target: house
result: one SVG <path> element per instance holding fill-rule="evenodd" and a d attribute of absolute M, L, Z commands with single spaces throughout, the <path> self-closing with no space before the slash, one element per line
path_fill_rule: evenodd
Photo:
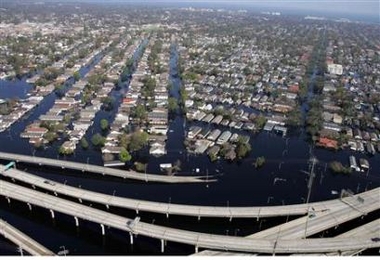
<path fill-rule="evenodd" d="M 292 109 L 293 111 L 293 107 L 289 105 L 285 104 L 274 104 L 272 110 L 276 112 L 283 113 L 287 113 L 291 111 Z"/>
<path fill-rule="evenodd" d="M 148 113 L 148 123 L 151 125 L 167 125 L 168 121 L 168 110 L 164 108 L 156 108 L 152 110 L 154 111 Z"/>
<path fill-rule="evenodd" d="M 240 122 L 237 122 L 235 126 L 234 127 L 234 128 L 239 129 L 241 129 L 243 127 L 244 123 Z"/>
<path fill-rule="evenodd" d="M 198 115 L 195 116 L 195 120 L 201 121 L 206 115 L 207 114 L 202 111 L 198 111 L 200 112 L 196 114 Z"/>
<path fill-rule="evenodd" d="M 168 131 L 168 126 L 166 125 L 151 125 L 148 130 L 149 133 L 155 134 L 159 134 L 166 135 Z"/>
<path fill-rule="evenodd" d="M 326 129 L 334 131 L 339 132 L 342 130 L 341 126 L 338 125 L 334 123 L 330 123 L 324 122 L 323 125 L 323 129 Z"/>
<path fill-rule="evenodd" d="M 366 149 L 369 154 L 374 155 L 376 152 L 374 147 L 372 143 L 371 142 L 367 142 L 366 145 Z"/>
<path fill-rule="evenodd" d="M 42 121 L 54 121 L 59 122 L 63 121 L 64 117 L 63 116 L 55 115 L 42 115 L 38 118 Z"/>
<path fill-rule="evenodd" d="M 223 122 L 219 123 L 224 126 L 226 126 L 230 123 L 229 120 L 225 119 L 221 121 Z"/>
<path fill-rule="evenodd" d="M 239 137 L 240 136 L 236 133 L 234 133 L 231 137 L 229 141 L 233 143 L 237 142 Z"/>
<path fill-rule="evenodd" d="M 235 159 L 236 157 L 236 153 L 233 147 L 232 147 L 226 152 L 225 157 L 226 160 L 231 160 L 231 161 Z"/>
<path fill-rule="evenodd" d="M 151 144 L 151 147 L 149 151 L 149 154 L 156 155 L 158 156 L 163 155 L 167 153 L 167 151 L 165 147 L 165 143 L 163 142 L 155 142 Z"/>
<path fill-rule="evenodd" d="M 202 128 L 198 126 L 191 126 L 188 133 L 188 138 L 193 139 L 202 131 Z"/>
<path fill-rule="evenodd" d="M 343 71 L 343 66 L 340 64 L 328 64 L 327 69 L 330 74 L 337 75 L 342 75 Z"/>
<path fill-rule="evenodd" d="M 192 100 L 186 100 L 185 103 L 185 107 L 187 107 L 188 108 L 193 106 L 194 105 L 194 101 Z"/>
<path fill-rule="evenodd" d="M 222 115 L 218 115 L 210 122 L 216 124 L 220 124 L 223 119 L 223 116 Z"/>
<path fill-rule="evenodd" d="M 218 139 L 216 143 L 219 145 L 221 145 L 227 142 L 230 138 L 232 134 L 230 131 L 226 131 L 222 133 Z"/>
<path fill-rule="evenodd" d="M 298 93 L 299 91 L 299 85 L 295 84 L 293 85 L 292 85 L 288 88 L 290 92 L 294 93 Z"/>
<path fill-rule="evenodd" d="M 124 127 L 128 125 L 129 123 L 129 115 L 120 113 L 118 113 L 115 118 L 115 122 L 120 123 L 122 128 L 123 127 Z"/>
<path fill-rule="evenodd" d="M 346 128 L 346 134 L 349 138 L 353 138 L 353 132 L 351 128 Z"/>
<path fill-rule="evenodd" d="M 335 140 L 324 137 L 320 137 L 317 143 L 315 144 L 322 147 L 329 148 L 338 149 L 338 142 Z"/>
<path fill-rule="evenodd" d="M 378 137 L 376 133 L 372 132 L 371 134 L 370 132 L 370 137 L 372 142 L 377 142 L 378 141 Z"/>
<path fill-rule="evenodd" d="M 349 156 L 350 168 L 356 170 L 356 171 L 360 171 L 360 169 L 357 164 L 356 159 L 354 156 Z"/>
<path fill-rule="evenodd" d="M 295 100 L 297 98 L 297 94 L 289 92 L 287 93 L 286 94 L 286 98 L 288 99 Z"/>
<path fill-rule="evenodd" d="M 30 127 L 26 129 L 25 132 L 29 134 L 37 134 L 42 136 L 48 132 L 48 129 L 41 127 Z"/>
<path fill-rule="evenodd" d="M 207 139 L 211 141 L 215 141 L 217 139 L 221 133 L 221 131 L 219 129 L 215 129 L 208 135 Z"/>
<path fill-rule="evenodd" d="M 74 151 L 76 148 L 76 143 L 73 141 L 65 141 L 62 145 L 61 147 L 66 151 Z"/>
<path fill-rule="evenodd" d="M 202 119 L 202 121 L 207 122 L 207 123 L 211 122 L 211 121 L 214 117 L 214 115 L 212 114 L 208 114 L 207 116 Z"/>
<path fill-rule="evenodd" d="M 137 100 L 137 98 L 131 98 L 128 97 L 124 98 L 122 102 L 124 106 L 128 107 L 132 107 L 136 106 Z"/>
<path fill-rule="evenodd" d="M 208 150 L 207 154 L 211 157 L 216 157 L 219 151 L 220 151 L 220 147 L 216 145 L 212 147 Z"/>
<path fill-rule="evenodd" d="M 287 132 L 287 128 L 283 126 L 281 126 L 277 125 L 273 127 L 275 128 L 273 129 L 275 133 L 278 133 L 282 135 L 283 137 L 286 136 Z"/>
<path fill-rule="evenodd" d="M 362 136 L 363 140 L 369 141 L 370 139 L 370 134 L 366 131 L 362 131 Z"/>
<path fill-rule="evenodd" d="M 336 113 L 334 113 L 333 116 L 333 123 L 338 124 L 342 124 L 343 120 L 342 116 L 341 116 Z"/>
<path fill-rule="evenodd" d="M 264 127 L 264 130 L 267 131 L 272 131 L 274 127 L 276 124 L 275 124 L 271 122 L 267 121 Z"/>
<path fill-rule="evenodd" d="M 354 129 L 353 132 L 354 138 L 360 140 L 362 140 L 362 135 L 360 130 L 358 129 Z"/>
<path fill-rule="evenodd" d="M 368 160 L 364 159 L 365 158 L 361 158 L 359 159 L 360 167 L 367 169 L 369 169 L 369 164 Z"/>
<path fill-rule="evenodd" d="M 326 122 L 330 122 L 332 121 L 334 116 L 332 115 L 334 114 L 324 111 L 322 114 L 323 120 Z"/>
<path fill-rule="evenodd" d="M 207 137 L 207 135 L 212 131 L 208 128 L 206 128 L 202 130 L 198 135 L 198 137 L 202 139 Z"/>
<path fill-rule="evenodd" d="M 123 147 L 110 146 L 106 146 L 102 148 L 102 152 L 103 154 L 107 153 L 116 154 L 120 154 L 121 150 L 122 152 Z"/>
<path fill-rule="evenodd" d="M 334 92 L 336 91 L 336 87 L 334 86 L 332 82 L 327 82 L 324 84 L 323 91 L 324 92 Z"/>
<path fill-rule="evenodd" d="M 236 123 L 235 121 L 231 121 L 228 126 L 232 128 L 233 127 L 235 127 Z"/>
<path fill-rule="evenodd" d="M 194 152 L 198 154 L 203 154 L 209 147 L 213 145 L 213 142 L 205 139 L 200 139 L 195 142 L 195 148 Z"/>

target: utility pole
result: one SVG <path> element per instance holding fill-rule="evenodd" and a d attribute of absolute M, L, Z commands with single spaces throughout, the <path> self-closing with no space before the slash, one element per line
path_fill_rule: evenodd
<path fill-rule="evenodd" d="M 23 251 L 23 249 L 20 245 L 17 250 L 18 253 L 19 251 L 20 255 L 20 256 L 24 256 Z"/>
<path fill-rule="evenodd" d="M 311 160 L 312 164 L 311 169 L 309 176 L 308 187 L 307 185 L 308 189 L 308 193 L 306 201 L 306 204 L 310 203 L 309 202 L 310 197 L 313 183 L 314 177 L 315 177 L 314 170 L 315 164 L 319 161 L 315 158 L 317 157 L 312 157 Z"/>

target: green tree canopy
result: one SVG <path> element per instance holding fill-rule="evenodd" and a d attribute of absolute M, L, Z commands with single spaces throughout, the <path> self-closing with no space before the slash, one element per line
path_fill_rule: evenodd
<path fill-rule="evenodd" d="M 249 143 L 247 143 L 239 142 L 237 146 L 236 151 L 237 156 L 239 159 L 243 158 L 248 155 L 248 154 L 251 150 L 251 147 Z"/>
<path fill-rule="evenodd" d="M 109 123 L 107 119 L 101 119 L 100 122 L 100 126 L 103 131 L 106 131 L 104 130 L 108 129 L 109 125 Z"/>
<path fill-rule="evenodd" d="M 138 104 L 136 107 L 135 111 L 134 112 L 134 117 L 138 119 L 139 119 L 140 122 L 146 118 L 147 114 L 146 108 L 142 104 Z"/>
<path fill-rule="evenodd" d="M 170 97 L 168 100 L 168 108 L 169 112 L 174 113 L 175 113 L 178 108 L 178 103 L 176 98 Z"/>
<path fill-rule="evenodd" d="M 148 139 L 149 135 L 145 132 L 136 132 L 132 134 L 130 139 L 129 148 L 130 151 L 137 151 L 141 149 L 148 143 Z"/>
<path fill-rule="evenodd" d="M 92 144 L 95 146 L 104 146 L 106 139 L 105 141 L 105 137 L 104 137 L 98 133 L 97 133 L 93 135 L 91 139 Z"/>
<path fill-rule="evenodd" d="M 119 156 L 119 160 L 122 162 L 127 162 L 131 160 L 132 158 L 132 157 L 128 151 L 123 147 L 120 152 Z"/>
<path fill-rule="evenodd" d="M 82 139 L 80 141 L 81 146 L 83 149 L 87 149 L 89 146 L 89 144 L 86 138 L 84 137 L 82 137 Z"/>
<path fill-rule="evenodd" d="M 76 82 L 77 81 L 81 78 L 80 72 L 79 74 L 79 71 L 75 71 L 73 75 L 73 76 Z"/>

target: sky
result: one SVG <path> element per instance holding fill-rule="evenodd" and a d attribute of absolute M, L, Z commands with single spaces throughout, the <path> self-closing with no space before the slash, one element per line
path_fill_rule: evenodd
<path fill-rule="evenodd" d="M 60 0 L 64 2 L 98 2 L 102 3 L 119 2 L 152 3 L 156 3 L 177 4 L 184 3 L 189 6 L 196 3 L 199 4 L 203 3 L 209 6 L 217 7 L 220 4 L 245 8 L 248 7 L 260 7 L 280 10 L 299 11 L 317 13 L 336 13 L 354 15 L 368 15 L 380 19 L 380 0 L 205 0 L 131 0 Z M 61 1 L 59 0 L 44 0 L 47 1 Z M 38 1 L 45 1 L 43 0 L 35 0 Z"/>

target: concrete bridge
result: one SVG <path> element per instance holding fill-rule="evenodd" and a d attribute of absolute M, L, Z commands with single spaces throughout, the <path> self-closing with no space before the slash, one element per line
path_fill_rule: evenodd
<path fill-rule="evenodd" d="M 20 250 L 24 250 L 31 254 L 31 255 L 40 256 L 51 256 L 55 255 L 55 254 L 22 232 L 6 222 L 4 220 L 0 219 L 0 234 L 14 243 L 20 247 Z"/>
<path fill-rule="evenodd" d="M 149 174 L 139 173 L 134 171 L 128 170 L 124 170 L 109 168 L 101 166 L 68 161 L 32 156 L 0 152 L 0 159 L 26 163 L 33 164 L 50 166 L 65 169 L 69 169 L 76 170 L 84 172 L 88 172 L 111 176 L 118 177 L 125 179 L 131 179 L 148 182 L 154 182 L 177 183 L 190 183 L 213 182 L 217 180 L 210 178 L 206 175 L 207 176 L 169 176 L 165 175 Z"/>
<path fill-rule="evenodd" d="M 63 184 L 22 171 L 14 169 L 10 169 L 6 170 L 0 166 L 0 174 L 25 183 L 51 191 L 57 196 L 60 194 L 69 196 L 77 199 L 81 202 L 83 200 L 99 203 L 108 206 L 112 206 L 134 210 L 137 214 L 141 211 L 146 212 L 151 212 L 169 215 L 180 215 L 191 216 L 200 218 L 205 217 L 228 218 L 232 221 L 232 218 L 257 218 L 281 216 L 303 215 L 313 208 L 315 212 L 329 212 L 334 209 L 339 209 L 347 206 L 345 200 L 337 199 L 327 201 L 304 204 L 297 204 L 289 205 L 256 207 L 252 206 L 244 207 L 230 207 L 208 206 L 187 205 L 181 204 L 165 203 L 134 199 L 119 197 L 78 188 Z M 370 194 L 380 193 L 380 188 L 379 188 L 359 194 L 353 196 L 354 198 L 365 197 Z"/>
<path fill-rule="evenodd" d="M 156 238 L 161 240 L 161 250 L 164 251 L 165 241 L 172 241 L 187 244 L 194 245 L 197 252 L 199 247 L 221 250 L 244 252 L 271 253 L 275 250 L 276 253 L 320 253 L 357 250 L 380 247 L 380 241 L 375 240 L 370 236 L 361 236 L 354 239 L 342 237 L 338 238 L 289 239 L 275 239 L 247 238 L 217 235 L 189 231 L 150 224 L 142 222 L 136 222 L 130 219 L 86 206 L 17 185 L 4 181 L 0 180 L 0 195 L 10 199 L 22 201 L 28 204 L 31 210 L 33 205 L 49 209 L 53 218 L 56 211 L 73 216 L 76 221 L 76 225 L 79 225 L 79 219 L 83 219 L 97 223 L 102 227 L 102 234 L 105 235 L 105 226 L 107 226 L 129 232 L 132 244 L 134 235 L 141 235 Z M 349 219 L 345 216 L 348 215 L 352 218 L 364 215 L 380 208 L 380 195 L 378 191 L 376 192 L 367 192 L 357 204 L 357 198 L 351 197 L 346 198 L 346 202 L 345 206 L 341 205 L 338 215 L 320 220 L 323 223 L 315 223 L 309 229 L 320 226 L 329 226 L 338 218 Z"/>
<path fill-rule="evenodd" d="M 376 220 L 348 231 L 340 235 L 335 238 L 344 237 L 355 239 L 355 237 L 359 237 L 366 236 L 374 238 L 380 236 L 380 219 L 376 219 Z M 282 239 L 283 237 L 282 233 L 278 231 L 284 229 L 286 224 L 282 224 L 272 229 L 271 228 L 272 232 L 268 232 L 268 230 L 261 231 L 252 235 L 246 236 L 246 238 L 267 238 L 272 235 Z M 337 255 L 350 256 L 355 255 L 366 249 L 364 248 L 359 250 L 343 251 L 334 252 L 322 254 L 305 254 L 306 256 L 319 255 L 317 256 L 324 255 L 332 256 Z M 209 250 L 205 250 L 194 255 L 200 256 L 224 256 L 235 255 L 233 253 L 222 251 Z M 315 232 L 309 230 L 306 235 L 308 236 L 315 234 Z M 257 254 L 241 253 L 241 255 L 246 256 L 252 256 Z M 297 235 L 293 235 L 293 239 L 301 238 Z M 289 234 L 286 238 L 290 238 Z M 295 223 L 299 220 L 294 220 Z"/>

